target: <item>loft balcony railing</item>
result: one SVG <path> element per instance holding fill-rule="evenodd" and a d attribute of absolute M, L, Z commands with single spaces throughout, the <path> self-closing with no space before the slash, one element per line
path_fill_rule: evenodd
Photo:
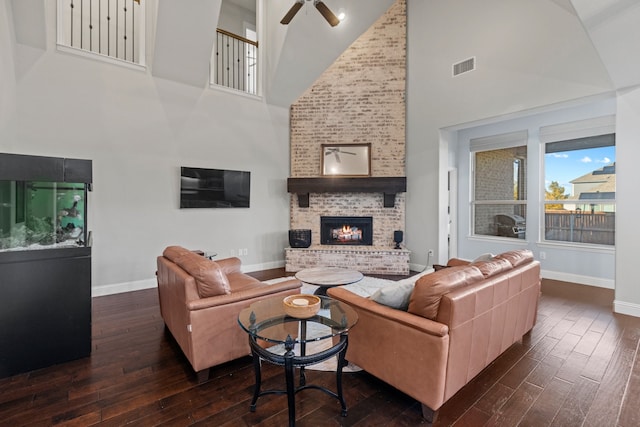
<path fill-rule="evenodd" d="M 213 84 L 237 90 L 253 95 L 257 95 L 258 91 L 257 83 L 258 79 L 258 42 L 234 34 L 217 28 L 215 51 L 212 67 L 213 71 L 212 82 Z"/>
<path fill-rule="evenodd" d="M 118 61 L 139 65 L 144 65 L 145 50 L 144 45 L 144 23 L 145 9 L 139 0 L 58 0 L 58 45 L 63 48 L 70 48 L 77 52 L 85 52 L 91 55 L 98 55 L 105 59 Z"/>

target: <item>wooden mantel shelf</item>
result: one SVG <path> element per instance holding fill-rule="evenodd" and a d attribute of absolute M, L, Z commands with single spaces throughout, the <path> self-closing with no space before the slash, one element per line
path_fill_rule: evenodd
<path fill-rule="evenodd" d="M 299 207 L 309 207 L 309 193 L 315 193 L 358 192 L 379 192 L 384 194 L 384 207 L 394 207 L 396 193 L 402 192 L 406 192 L 406 177 L 319 177 L 315 178 L 288 178 L 287 183 L 288 193 L 297 193 Z"/>

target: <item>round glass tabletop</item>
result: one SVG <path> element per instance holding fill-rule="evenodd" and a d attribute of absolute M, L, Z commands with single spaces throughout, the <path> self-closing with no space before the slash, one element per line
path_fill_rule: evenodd
<path fill-rule="evenodd" d="M 247 332 L 256 338 L 275 343 L 286 343 L 288 336 L 296 343 L 302 343 L 326 339 L 345 333 L 356 323 L 358 318 L 357 314 L 349 305 L 327 297 L 321 297 L 321 307 L 317 314 L 307 319 L 301 319 L 289 316 L 285 314 L 282 297 L 271 297 L 254 303 L 240 312 L 238 319 L 240 326 Z"/>

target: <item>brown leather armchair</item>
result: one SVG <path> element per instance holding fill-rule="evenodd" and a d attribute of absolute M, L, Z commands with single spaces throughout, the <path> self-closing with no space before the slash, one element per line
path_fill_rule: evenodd
<path fill-rule="evenodd" d="M 271 285 L 266 284 L 240 271 L 241 261 L 237 258 L 230 258 L 213 261 L 179 246 L 168 246 L 157 260 L 157 278 L 161 314 L 166 326 L 177 342 L 201 381 L 208 379 L 210 367 L 250 354 L 247 335 L 238 324 L 237 317 L 240 311 L 255 301 L 272 296 L 284 296 L 300 293 L 301 283 L 295 279 Z"/>

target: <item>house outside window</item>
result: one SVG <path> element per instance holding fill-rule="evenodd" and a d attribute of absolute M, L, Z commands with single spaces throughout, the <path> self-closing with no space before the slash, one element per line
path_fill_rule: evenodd
<path fill-rule="evenodd" d="M 483 236 L 494 236 L 520 239 L 524 239 L 526 234 L 527 174 L 527 131 L 506 134 L 475 139 L 471 140 L 473 180 L 473 194 L 471 203 L 472 211 L 472 234 Z"/>
<path fill-rule="evenodd" d="M 136 67 L 145 67 L 145 12 L 146 2 L 142 0 L 57 0 L 57 42 L 59 50 L 90 57 L 112 63 Z"/>
<path fill-rule="evenodd" d="M 615 133 L 606 134 L 545 143 L 545 178 L 544 223 L 544 241 L 566 242 L 572 244 L 615 245 L 616 177 L 616 166 Z"/>

